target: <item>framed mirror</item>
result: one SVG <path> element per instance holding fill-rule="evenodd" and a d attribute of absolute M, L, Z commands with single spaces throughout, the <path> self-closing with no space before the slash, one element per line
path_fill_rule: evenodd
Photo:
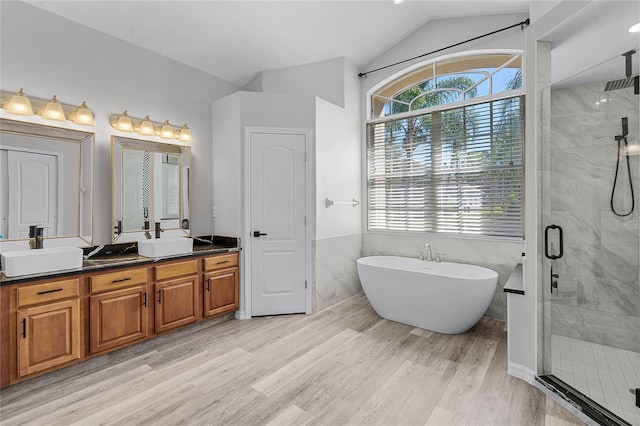
<path fill-rule="evenodd" d="M 0 118 L 0 243 L 3 249 L 28 249 L 29 226 L 36 225 L 43 228 L 44 247 L 74 246 L 79 247 L 91 246 L 93 242 L 93 186 L 95 133 L 43 125 Z"/>
<path fill-rule="evenodd" d="M 113 234 L 112 242 L 119 243 L 136 241 L 154 236 L 156 223 L 160 223 L 162 237 L 190 235 L 190 206 L 191 148 L 183 146 L 117 136 L 111 136 L 111 155 L 112 175 L 111 186 L 112 198 Z"/>

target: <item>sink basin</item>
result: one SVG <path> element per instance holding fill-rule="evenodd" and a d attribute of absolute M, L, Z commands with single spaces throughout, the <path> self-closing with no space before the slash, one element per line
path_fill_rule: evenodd
<path fill-rule="evenodd" d="M 3 271 L 6 277 L 14 277 L 18 276 L 52 272 L 63 270 L 81 268 L 82 266 L 83 253 L 82 249 L 75 247 L 58 247 L 56 248 L 48 248 L 33 250 L 25 250 L 6 252 L 1 254 Z"/>
<path fill-rule="evenodd" d="M 145 240 L 138 241 L 138 253 L 142 256 L 155 258 L 156 257 L 161 257 L 182 254 L 191 253 L 193 250 L 193 239 L 182 237 L 175 237 L 171 238 L 165 238 Z"/>

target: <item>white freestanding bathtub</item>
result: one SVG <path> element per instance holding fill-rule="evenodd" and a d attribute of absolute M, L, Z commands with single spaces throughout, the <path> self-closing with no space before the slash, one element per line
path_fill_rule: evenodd
<path fill-rule="evenodd" d="M 387 319 L 446 334 L 456 334 L 465 332 L 478 322 L 490 304 L 495 291 L 498 275 L 495 271 L 482 267 L 472 265 L 444 262 L 440 263 L 395 256 L 374 256 L 357 259 L 358 275 L 367 298 L 378 315 Z"/>

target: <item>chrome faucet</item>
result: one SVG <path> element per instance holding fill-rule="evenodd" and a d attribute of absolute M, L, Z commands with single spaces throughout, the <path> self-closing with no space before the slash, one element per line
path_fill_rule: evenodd
<path fill-rule="evenodd" d="M 433 258 L 432 251 L 430 245 L 431 244 L 426 243 L 425 246 L 425 251 L 424 260 L 428 262 L 433 262 Z"/>
<path fill-rule="evenodd" d="M 29 245 L 30 249 L 43 249 L 43 239 L 44 241 L 43 232 L 43 228 L 36 225 L 31 225 L 29 228 L 29 239 L 30 237 Z"/>
<path fill-rule="evenodd" d="M 161 222 L 155 222 L 155 238 L 158 239 L 160 238 L 161 234 L 161 232 L 164 232 L 164 229 L 161 228 Z"/>

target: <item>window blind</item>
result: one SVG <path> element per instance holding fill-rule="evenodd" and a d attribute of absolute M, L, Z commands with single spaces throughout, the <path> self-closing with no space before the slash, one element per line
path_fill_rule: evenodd
<path fill-rule="evenodd" d="M 381 122 L 370 123 L 367 127 L 368 193 L 368 225 L 370 230 L 411 231 L 515 237 L 522 237 L 523 147 L 524 98 L 520 96 Z"/>

